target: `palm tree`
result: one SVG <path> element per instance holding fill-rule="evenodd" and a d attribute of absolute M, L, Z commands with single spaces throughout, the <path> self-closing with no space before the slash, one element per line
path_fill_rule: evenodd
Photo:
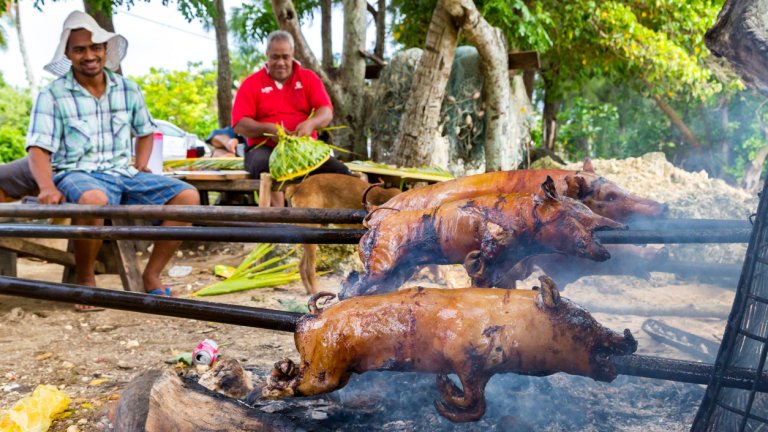
<path fill-rule="evenodd" d="M 26 76 L 30 89 L 34 92 L 36 87 L 31 65 L 26 47 L 25 41 L 22 30 L 20 15 L 19 1 L 7 1 L 5 4 L 5 12 L 4 14 L 10 22 L 11 26 L 15 28 L 19 44 L 19 48 L 22 58 Z M 2 27 L 0 27 L 0 48 L 7 49 L 7 35 Z"/>

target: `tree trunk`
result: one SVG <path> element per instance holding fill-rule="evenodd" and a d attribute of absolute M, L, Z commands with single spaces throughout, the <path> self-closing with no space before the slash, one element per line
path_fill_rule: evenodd
<path fill-rule="evenodd" d="M 84 0 L 84 9 L 86 13 L 92 16 L 100 27 L 110 32 L 115 32 L 114 24 L 111 10 L 101 10 L 99 1 L 93 0 Z"/>
<path fill-rule="evenodd" d="M 459 34 L 459 30 L 453 22 L 449 13 L 445 6 L 445 0 L 438 0 L 428 31 L 424 50 L 413 78 L 410 95 L 406 104 L 398 134 L 393 144 L 392 162 L 401 166 L 415 166 L 432 165 L 435 140 L 442 138 L 438 128 L 441 107 L 455 54 Z"/>
<path fill-rule="evenodd" d="M 746 165 L 742 182 L 742 187 L 747 190 L 753 192 L 759 192 L 760 180 L 765 160 L 768 156 L 768 145 L 759 149 L 754 158 L 750 163 Z M 768 101 L 764 101 L 756 110 L 755 115 L 756 123 L 758 124 L 762 134 L 763 141 L 768 140 L 768 128 L 763 119 L 763 109 Z"/>
<path fill-rule="evenodd" d="M 768 1 L 751 1 L 727 0 L 719 14 L 715 23 L 706 33 L 705 38 L 706 46 L 717 56 L 727 58 L 733 69 L 747 85 L 758 90 L 764 94 L 768 94 L 768 58 L 765 54 L 768 49 L 768 24 L 764 18 L 768 13 Z"/>
<path fill-rule="evenodd" d="M 729 130 L 729 112 L 728 110 L 730 102 L 730 96 L 726 93 L 721 97 L 719 110 L 720 116 L 720 126 L 722 131 L 720 143 L 720 155 L 721 163 L 717 164 L 719 176 L 719 178 L 723 178 L 725 174 L 725 167 L 728 165 L 730 156 L 730 142 L 728 130 Z"/>
<path fill-rule="evenodd" d="M 84 9 L 86 13 L 92 16 L 100 27 L 110 32 L 115 32 L 112 14 L 111 10 L 103 11 L 105 10 L 100 9 L 100 4 L 95 0 L 84 0 Z M 120 66 L 114 71 L 118 74 L 122 74 L 122 70 Z"/>
<path fill-rule="evenodd" d="M 321 0 L 321 16 L 322 50 L 322 66 L 325 71 L 330 71 L 333 67 L 334 64 L 332 46 L 332 0 Z"/>
<path fill-rule="evenodd" d="M 365 80 L 365 58 L 361 55 L 360 50 L 364 50 L 366 39 L 366 0 L 344 0 L 344 37 L 340 75 L 340 79 L 346 91 L 342 114 L 336 118 L 347 128 L 340 131 L 339 138 L 356 154 L 366 159 L 368 158 L 364 111 L 366 89 Z"/>
<path fill-rule="evenodd" d="M 31 64 L 30 63 L 25 41 L 22 30 L 22 26 L 20 16 L 19 3 L 14 1 L 13 6 L 14 19 L 16 31 L 19 43 L 19 47 L 25 70 L 26 77 L 32 93 L 36 93 L 36 89 L 37 87 L 35 82 Z"/>
<path fill-rule="evenodd" d="M 559 109 L 560 101 L 553 96 L 553 90 L 549 81 L 545 79 L 545 88 L 543 114 L 542 125 L 543 129 L 542 134 L 542 147 L 551 152 L 555 152 L 555 143 L 557 132 L 557 113 Z"/>
<path fill-rule="evenodd" d="M 214 4 L 216 11 L 216 15 L 213 20 L 216 37 L 217 57 L 218 62 L 217 69 L 217 91 L 218 121 L 219 127 L 225 127 L 230 125 L 232 117 L 232 90 L 233 86 L 230 61 L 227 34 L 228 36 L 226 17 L 226 12 L 223 0 L 215 0 Z"/>
<path fill-rule="evenodd" d="M 483 91 L 486 115 L 485 159 L 486 171 L 508 170 L 516 168 L 521 161 L 520 140 L 512 137 L 511 118 L 511 97 L 506 38 L 499 29 L 491 26 L 480 14 L 471 0 L 452 0 L 446 2 L 448 10 L 467 38 L 478 50 L 481 59 L 484 80 Z"/>
<path fill-rule="evenodd" d="M 535 76 L 536 72 L 533 70 L 523 70 L 523 81 L 525 86 L 526 94 L 530 103 L 533 103 L 533 94 L 535 86 Z"/>
<path fill-rule="evenodd" d="M 374 54 L 380 58 L 384 58 L 384 47 L 386 35 L 386 0 L 378 0 L 377 7 L 377 12 L 375 17 L 376 33 L 376 38 L 374 50 Z"/>
<path fill-rule="evenodd" d="M 697 138 L 687 126 L 683 120 L 671 106 L 659 96 L 654 94 L 653 98 L 657 105 L 670 120 L 675 128 L 676 127 L 681 134 L 684 141 L 693 147 L 698 150 L 701 149 L 701 145 Z"/>

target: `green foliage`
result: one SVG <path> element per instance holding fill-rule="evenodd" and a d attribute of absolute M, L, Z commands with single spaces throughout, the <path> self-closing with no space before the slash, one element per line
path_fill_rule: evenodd
<path fill-rule="evenodd" d="M 230 66 L 233 80 L 233 84 L 237 87 L 250 75 L 262 67 L 266 60 L 265 54 L 261 51 L 257 51 L 253 47 L 249 48 L 241 49 L 236 52 L 230 52 Z"/>
<path fill-rule="evenodd" d="M 213 0 L 176 0 L 177 5 L 177 9 L 189 22 L 197 17 L 214 16 L 216 12 L 214 7 Z M 109 12 L 124 6 L 129 10 L 134 4 L 134 0 L 86 0 L 89 5 L 102 11 Z M 40 11 L 42 11 L 45 4 L 45 0 L 34 0 L 34 7 Z M 0 2 L 0 13 L 4 12 L 6 7 L 6 2 Z M 171 0 L 161 0 L 163 6 L 168 6 L 172 3 Z M 60 0 L 51 0 L 54 1 L 62 1 Z M 143 0 L 148 2 L 150 0 Z"/>
<path fill-rule="evenodd" d="M 32 104 L 31 98 L 27 91 L 18 90 L 10 86 L 2 79 L 2 75 L 0 75 L 0 162 L 8 162 L 19 158 L 25 155 L 25 140 Z"/>
<path fill-rule="evenodd" d="M 200 64 L 190 63 L 186 71 L 173 71 L 152 68 L 148 74 L 131 78 L 142 88 L 149 111 L 154 118 L 167 120 L 188 131 L 200 137 L 206 137 L 210 131 L 217 128 L 216 75 L 215 71 L 202 68 Z"/>
<path fill-rule="evenodd" d="M 263 54 L 266 50 L 265 42 L 269 33 L 279 29 L 269 0 L 257 0 L 252 3 L 245 3 L 241 6 L 232 8 L 231 17 L 228 24 L 229 30 L 233 36 L 236 48 L 243 58 L 254 58 L 259 54 Z M 297 12 L 299 21 L 303 22 L 313 17 L 313 13 L 320 5 L 319 0 L 294 0 L 293 4 Z"/>

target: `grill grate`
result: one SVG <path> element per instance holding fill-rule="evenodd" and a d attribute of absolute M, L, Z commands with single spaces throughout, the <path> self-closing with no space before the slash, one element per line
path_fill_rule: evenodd
<path fill-rule="evenodd" d="M 768 394 L 757 391 L 758 378 L 763 374 L 768 350 L 768 180 L 760 196 L 757 214 L 753 219 L 753 229 L 732 309 L 727 324 L 714 368 L 714 372 L 691 429 L 693 431 L 747 431 L 768 430 Z M 753 385 L 747 390 L 726 387 L 723 382 L 723 376 L 735 368 L 749 368 L 755 371 L 751 378 Z"/>

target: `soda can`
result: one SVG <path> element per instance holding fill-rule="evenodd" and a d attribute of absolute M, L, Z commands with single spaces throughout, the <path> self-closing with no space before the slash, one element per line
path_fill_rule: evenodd
<path fill-rule="evenodd" d="M 218 351 L 218 344 L 214 341 L 210 339 L 205 339 L 199 343 L 192 353 L 193 363 L 197 365 L 211 365 L 216 360 Z"/>

